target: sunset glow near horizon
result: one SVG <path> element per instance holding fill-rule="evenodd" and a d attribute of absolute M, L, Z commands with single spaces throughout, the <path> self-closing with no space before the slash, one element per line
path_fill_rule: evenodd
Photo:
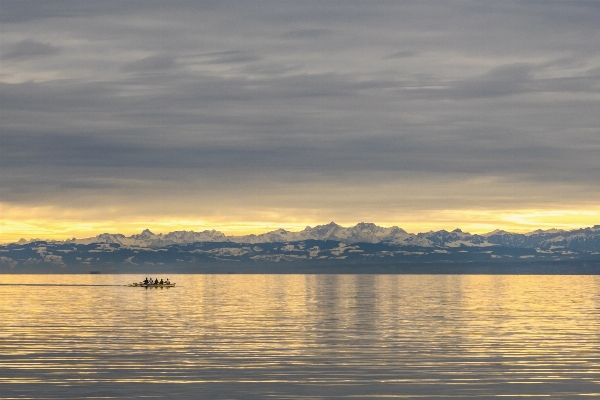
<path fill-rule="evenodd" d="M 0 3 L 2 70 L 0 74 L 0 243 L 9 243 L 23 238 L 58 239 L 90 237 L 103 233 L 136 234 L 147 228 L 154 232 L 215 229 L 229 235 L 263 233 L 280 228 L 295 231 L 333 221 L 345 227 L 361 222 L 400 227 L 411 233 L 457 228 L 476 234 L 500 229 L 516 233 L 555 228 L 568 230 L 600 225 L 600 38 L 597 23 L 600 18 L 600 3 L 578 1 L 545 3 L 510 1 L 481 4 L 477 1 L 443 2 L 425 0 L 416 2 L 229 2 L 47 2 L 9 1 Z"/>
<path fill-rule="evenodd" d="M 149 229 L 155 234 L 186 230 L 191 231 L 216 230 L 228 235 L 260 234 L 279 229 L 294 231 L 300 231 L 308 226 L 322 225 L 333 222 L 345 227 L 353 226 L 360 222 L 370 222 L 383 227 L 397 226 L 412 234 L 430 231 L 459 229 L 475 234 L 483 234 L 499 229 L 515 233 L 525 233 L 540 229 L 559 229 L 570 230 L 589 227 L 595 225 L 592 221 L 600 221 L 600 211 L 528 210 L 504 210 L 488 211 L 466 210 L 457 211 L 443 210 L 429 213 L 421 213 L 415 216 L 406 215 L 402 221 L 378 220 L 314 220 L 304 221 L 287 218 L 270 221 L 226 221 L 222 219 L 209 220 L 195 219 L 163 219 L 142 218 L 109 220 L 57 219 L 46 218 L 13 220 L 5 219 L 0 223 L 0 243 L 14 243 L 21 239 L 64 240 L 72 238 L 86 238 L 105 233 L 130 235 L 139 233 L 145 229 Z M 429 218 L 420 220 L 424 214 Z"/>

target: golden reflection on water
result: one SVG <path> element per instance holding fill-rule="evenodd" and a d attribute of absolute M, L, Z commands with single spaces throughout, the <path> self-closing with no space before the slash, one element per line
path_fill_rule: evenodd
<path fill-rule="evenodd" d="M 143 395 L 197 397 L 200 390 L 205 398 L 414 398 L 522 396 L 540 395 L 558 398 L 600 394 L 600 276 L 374 275 L 170 275 L 178 287 L 170 289 L 129 288 L 122 285 L 144 278 L 131 275 L 2 275 L 0 289 L 0 383 L 4 397 L 25 398 L 135 397 Z"/>

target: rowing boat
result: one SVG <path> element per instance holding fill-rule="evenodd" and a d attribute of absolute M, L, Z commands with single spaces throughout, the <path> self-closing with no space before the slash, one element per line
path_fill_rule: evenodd
<path fill-rule="evenodd" d="M 164 284 L 146 284 L 142 282 L 143 283 L 133 283 L 126 286 L 133 287 L 146 287 L 144 288 L 153 287 L 173 287 L 177 284 L 176 283 Z"/>

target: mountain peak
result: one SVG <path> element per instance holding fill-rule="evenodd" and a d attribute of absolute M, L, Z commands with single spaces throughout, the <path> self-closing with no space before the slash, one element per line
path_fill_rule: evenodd
<path fill-rule="evenodd" d="M 378 226 L 373 223 L 359 222 L 361 223 L 356 224 L 355 228 L 356 227 L 374 227 Z"/>
<path fill-rule="evenodd" d="M 482 236 L 486 236 L 497 235 L 507 234 L 508 232 L 504 230 L 499 229 L 495 229 L 494 231 L 483 234 Z"/>

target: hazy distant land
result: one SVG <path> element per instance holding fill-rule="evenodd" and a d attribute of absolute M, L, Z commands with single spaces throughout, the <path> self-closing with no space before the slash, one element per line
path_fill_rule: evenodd
<path fill-rule="evenodd" d="M 600 274 L 600 226 L 568 231 L 555 229 L 521 234 L 497 231 L 481 235 L 467 233 L 457 229 L 451 232 L 442 231 L 413 234 L 396 227 L 383 228 L 371 223 L 361 223 L 348 228 L 332 223 L 296 232 L 278 230 L 259 235 L 229 236 L 214 230 L 200 232 L 178 231 L 165 234 L 154 234 L 147 229 L 139 235 L 104 234 L 91 238 L 61 241 L 27 240 L 0 246 L 0 273 L 87 273 L 94 271 L 105 273 L 171 272 L 186 273 L 507 273 Z"/>

